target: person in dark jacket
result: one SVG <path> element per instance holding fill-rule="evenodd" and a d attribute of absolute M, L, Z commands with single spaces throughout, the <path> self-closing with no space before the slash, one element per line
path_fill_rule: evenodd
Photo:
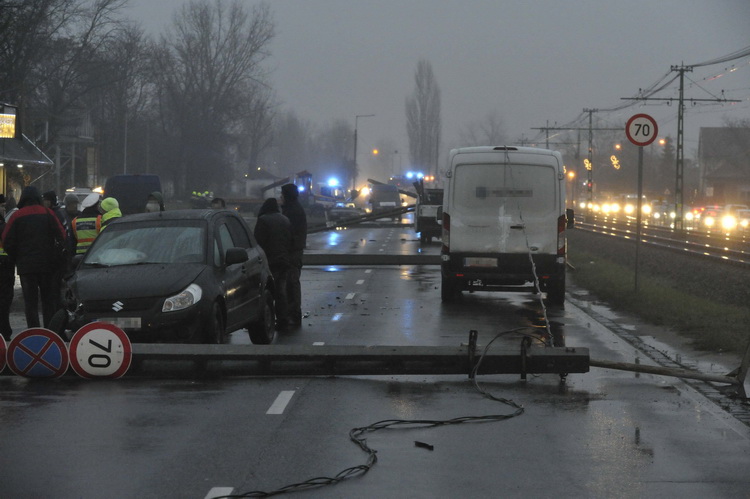
<path fill-rule="evenodd" d="M 299 192 L 295 184 L 284 184 L 281 189 L 281 197 L 282 213 L 290 220 L 292 235 L 292 249 L 290 253 L 290 267 L 287 277 L 287 296 L 289 311 L 289 324 L 293 326 L 301 325 L 302 316 L 301 309 L 301 287 L 300 280 L 303 252 L 306 246 L 307 230 L 307 221 L 305 212 L 298 199 Z"/>
<path fill-rule="evenodd" d="M 12 333 L 12 328 L 10 324 L 10 310 L 14 296 L 15 272 L 15 268 L 5 250 L 0 245 L 0 334 L 6 341 L 10 341 Z M 5 196 L 0 193 L 0 214 L 0 235 L 5 227 Z"/>
<path fill-rule="evenodd" d="M 274 294 L 276 317 L 276 326 L 279 331 L 284 331 L 288 328 L 287 285 L 287 275 L 291 266 L 290 255 L 292 244 L 291 224 L 288 218 L 280 212 L 277 200 L 273 197 L 265 200 L 258 213 L 258 217 L 254 231 L 254 235 L 258 243 L 264 251 L 275 282 Z"/>
<path fill-rule="evenodd" d="M 57 244 L 65 244 L 65 232 L 57 217 L 51 210 L 43 206 L 42 197 L 36 187 L 28 186 L 23 189 L 18 205 L 19 210 L 12 215 L 2 233 L 3 247 L 16 267 L 20 278 L 25 307 L 26 321 L 29 328 L 40 326 L 38 311 L 41 296 L 43 323 L 46 328 L 55 312 L 55 291 L 54 280 L 56 274 L 64 263 L 59 257 L 55 248 Z"/>

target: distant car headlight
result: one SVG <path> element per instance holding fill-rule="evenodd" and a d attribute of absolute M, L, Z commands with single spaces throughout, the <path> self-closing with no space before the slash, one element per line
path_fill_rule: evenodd
<path fill-rule="evenodd" d="M 734 216 L 730 215 L 725 215 L 721 220 L 722 228 L 726 230 L 731 230 L 736 228 L 737 226 L 737 220 Z"/>
<path fill-rule="evenodd" d="M 197 284 L 190 284 L 187 288 L 177 295 L 167 298 L 164 303 L 162 308 L 162 312 L 168 312 L 182 310 L 194 305 L 199 302 L 202 296 L 202 290 Z"/>
<path fill-rule="evenodd" d="M 710 216 L 706 216 L 703 220 L 704 221 L 704 225 L 708 227 L 712 227 L 714 225 L 715 221 L 715 219 L 714 218 Z"/>

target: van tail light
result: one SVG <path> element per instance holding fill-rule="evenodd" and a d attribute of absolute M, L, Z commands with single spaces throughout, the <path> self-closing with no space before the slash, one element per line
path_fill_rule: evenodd
<path fill-rule="evenodd" d="M 566 256 L 566 232 L 567 219 L 565 214 L 558 217 L 557 224 L 557 255 L 564 257 Z"/>
<path fill-rule="evenodd" d="M 445 254 L 449 253 L 450 247 L 450 215 L 444 212 L 442 218 L 442 238 L 441 236 L 442 244 L 441 253 Z"/>

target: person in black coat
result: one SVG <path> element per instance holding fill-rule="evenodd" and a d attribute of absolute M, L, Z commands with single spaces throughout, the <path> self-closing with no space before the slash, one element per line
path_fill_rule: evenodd
<path fill-rule="evenodd" d="M 290 220 L 292 233 L 292 250 L 290 254 L 290 269 L 287 275 L 287 296 L 289 311 L 289 325 L 297 326 L 301 325 L 302 314 L 301 309 L 301 286 L 300 281 L 303 252 L 306 246 L 307 230 L 307 221 L 305 212 L 298 199 L 299 192 L 295 184 L 284 184 L 281 189 L 282 213 Z"/>
<path fill-rule="evenodd" d="M 18 205 L 18 209 L 7 222 L 2 234 L 3 247 L 16 267 L 21 283 L 27 324 L 28 328 L 39 327 L 38 305 L 41 296 L 43 323 L 46 328 L 55 312 L 55 288 L 54 281 L 56 274 L 65 263 L 56 250 L 56 246 L 65 244 L 65 232 L 56 215 L 49 209 L 43 206 L 42 197 L 36 187 L 28 186 L 23 189 Z"/>
<path fill-rule="evenodd" d="M 258 243 L 264 251 L 275 282 L 274 294 L 276 317 L 276 328 L 281 331 L 286 330 L 288 324 L 287 295 L 287 276 L 291 266 L 290 257 L 292 246 L 291 224 L 288 218 L 280 212 L 277 200 L 273 197 L 265 200 L 258 213 L 258 218 L 254 231 L 254 235 Z"/>
<path fill-rule="evenodd" d="M 0 335 L 7 341 L 11 341 L 12 329 L 10 322 L 10 310 L 14 296 L 15 274 L 15 268 L 9 257 L 0 245 Z M 0 193 L 0 215 L 0 235 L 5 227 L 5 196 Z"/>

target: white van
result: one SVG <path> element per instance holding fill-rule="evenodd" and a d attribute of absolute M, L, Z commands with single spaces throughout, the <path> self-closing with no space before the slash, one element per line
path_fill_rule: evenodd
<path fill-rule="evenodd" d="M 442 212 L 439 216 L 442 226 L 441 272 L 442 276 L 441 296 L 443 301 L 452 301 L 464 290 L 505 291 L 537 290 L 546 292 L 548 303 L 564 305 L 566 257 L 566 228 L 572 225 L 572 210 L 565 210 L 565 179 L 562 158 L 559 152 L 535 148 L 502 146 L 498 147 L 472 147 L 451 150 L 446 179 Z"/>

